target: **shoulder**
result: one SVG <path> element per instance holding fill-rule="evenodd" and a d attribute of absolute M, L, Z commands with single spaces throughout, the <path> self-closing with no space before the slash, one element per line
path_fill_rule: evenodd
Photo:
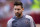
<path fill-rule="evenodd" d="M 7 22 L 7 27 L 12 27 L 12 21 L 16 20 L 12 18 Z"/>
<path fill-rule="evenodd" d="M 10 23 L 15 20 L 16 17 L 15 16 L 11 18 L 8 22 L 9 23 L 10 21 Z"/>
<path fill-rule="evenodd" d="M 24 16 L 29 19 L 31 20 L 29 21 L 33 21 L 33 18 L 29 15 Z"/>
<path fill-rule="evenodd" d="M 32 19 L 32 17 L 28 15 L 24 16 L 29 19 Z"/>
<path fill-rule="evenodd" d="M 9 24 L 14 20 L 16 20 L 12 18 L 6 23 Z"/>

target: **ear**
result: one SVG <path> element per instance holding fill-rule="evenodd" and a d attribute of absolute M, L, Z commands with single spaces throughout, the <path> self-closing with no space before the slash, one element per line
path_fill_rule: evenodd
<path fill-rule="evenodd" d="M 22 8 L 22 11 L 24 11 L 24 8 Z"/>

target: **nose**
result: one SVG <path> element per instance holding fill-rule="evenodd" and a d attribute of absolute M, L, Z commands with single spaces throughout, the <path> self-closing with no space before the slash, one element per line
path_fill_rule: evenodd
<path fill-rule="evenodd" d="M 20 11 L 16 10 L 17 13 Z"/>
<path fill-rule="evenodd" d="M 17 11 L 16 11 L 17 13 L 19 12 Z"/>

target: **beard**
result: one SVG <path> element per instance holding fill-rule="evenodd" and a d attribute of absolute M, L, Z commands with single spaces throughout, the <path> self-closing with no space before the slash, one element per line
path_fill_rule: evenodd
<path fill-rule="evenodd" d="M 19 17 L 21 16 L 21 13 L 15 13 L 16 16 Z"/>

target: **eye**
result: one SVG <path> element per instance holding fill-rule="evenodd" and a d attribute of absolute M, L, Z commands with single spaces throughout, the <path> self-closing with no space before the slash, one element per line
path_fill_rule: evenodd
<path fill-rule="evenodd" d="M 16 10 L 16 9 L 15 8 L 15 10 Z"/>

